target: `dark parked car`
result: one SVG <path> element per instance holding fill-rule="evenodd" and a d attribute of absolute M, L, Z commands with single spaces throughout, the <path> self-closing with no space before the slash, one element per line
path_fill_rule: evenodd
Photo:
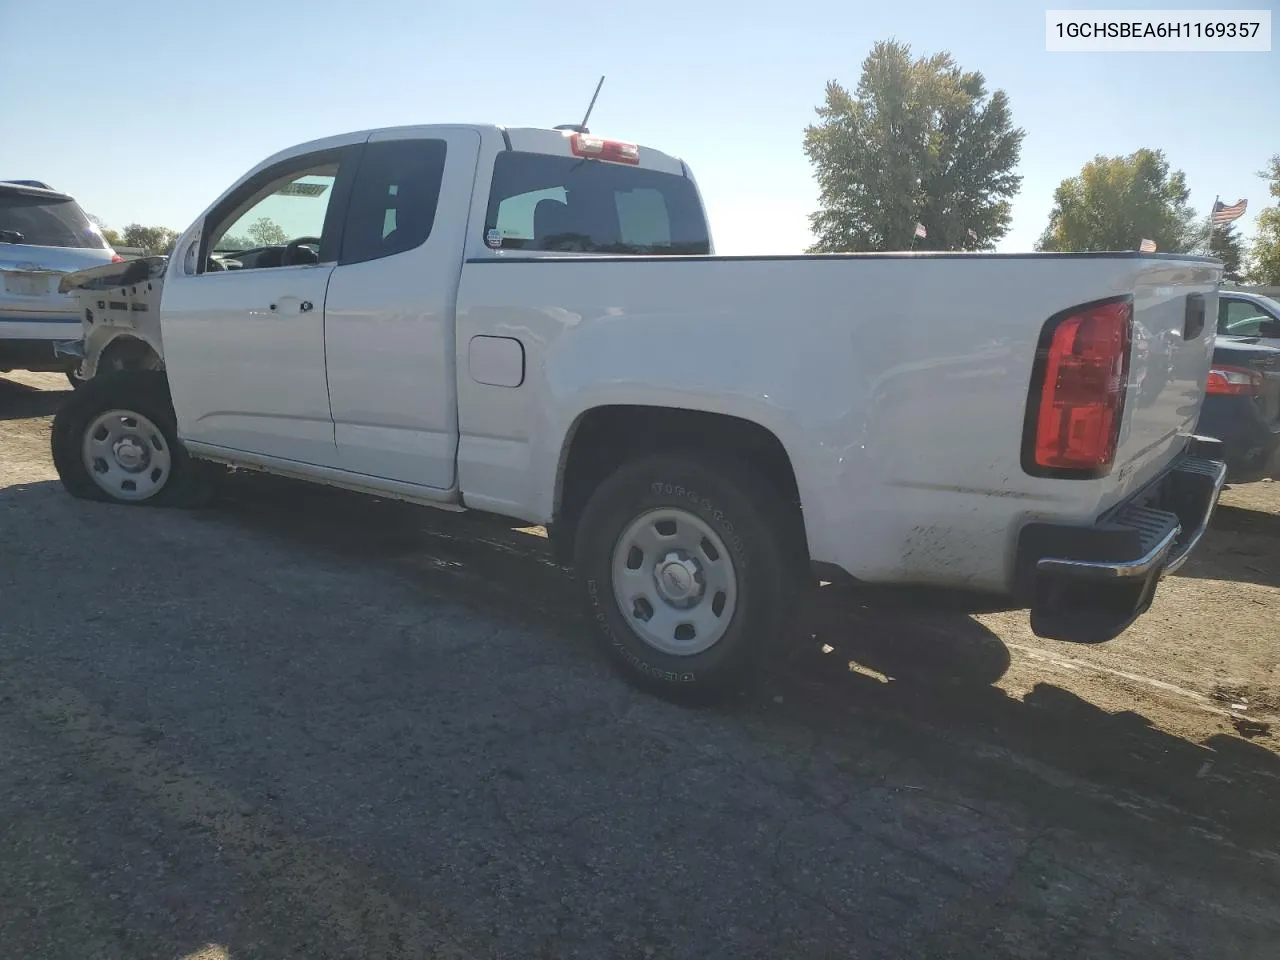
<path fill-rule="evenodd" d="M 1240 483 L 1280 476 L 1280 350 L 1260 343 L 1255 339 L 1230 338 L 1219 336 L 1215 340 L 1212 366 L 1197 433 L 1221 439 L 1224 447 L 1223 456 L 1228 466 L 1228 481 Z"/>
<path fill-rule="evenodd" d="M 1280 302 L 1268 296 L 1240 291 L 1221 291 L 1219 297 L 1219 309 L 1217 334 L 1236 337 L 1259 338 L 1266 345 L 1280 348 Z"/>

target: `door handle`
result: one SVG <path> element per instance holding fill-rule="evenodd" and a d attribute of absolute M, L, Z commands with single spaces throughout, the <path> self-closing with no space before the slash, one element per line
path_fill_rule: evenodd
<path fill-rule="evenodd" d="M 300 302 L 299 307 L 300 312 L 310 312 L 313 308 L 313 303 L 307 299 Z M 278 312 L 279 308 L 278 303 L 271 303 L 268 309 L 272 312 Z"/>

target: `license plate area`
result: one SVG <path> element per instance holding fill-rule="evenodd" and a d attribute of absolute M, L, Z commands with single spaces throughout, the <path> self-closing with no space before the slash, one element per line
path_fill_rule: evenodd
<path fill-rule="evenodd" d="M 52 281 L 56 274 L 48 272 L 29 272 L 8 271 L 4 272 L 4 289 L 7 294 L 19 296 L 46 296 L 51 292 Z"/>

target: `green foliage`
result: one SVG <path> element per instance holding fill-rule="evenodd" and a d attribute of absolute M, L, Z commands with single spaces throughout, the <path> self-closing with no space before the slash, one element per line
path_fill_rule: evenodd
<path fill-rule="evenodd" d="M 1270 286 L 1280 286 L 1280 205 L 1271 205 L 1260 211 L 1257 221 L 1257 233 L 1251 248 L 1248 277 L 1252 283 Z M 1269 193 L 1274 200 L 1280 201 L 1280 153 L 1270 159 L 1267 169 L 1259 172 L 1259 176 L 1268 181 Z"/>
<path fill-rule="evenodd" d="M 268 217 L 263 216 L 256 220 L 248 227 L 247 233 L 254 246 L 282 245 L 289 243 L 289 236 L 281 227 Z"/>
<path fill-rule="evenodd" d="M 1234 223 L 1210 230 L 1207 247 L 1208 254 L 1222 261 L 1224 265 L 1223 277 L 1227 282 L 1238 283 L 1243 281 L 1242 265 L 1243 253 L 1242 241 Z"/>
<path fill-rule="evenodd" d="M 178 232 L 166 227 L 149 227 L 136 223 L 131 223 L 125 227 L 122 236 L 123 241 L 122 246 L 141 248 L 148 254 L 170 254 L 179 236 Z"/>
<path fill-rule="evenodd" d="M 263 216 L 254 221 L 246 230 L 246 234 L 240 235 L 226 234 L 216 242 L 215 249 L 222 251 L 241 251 L 263 246 L 282 245 L 288 243 L 290 238 L 283 228 L 268 217 Z"/>
<path fill-rule="evenodd" d="M 1189 192 L 1183 171 L 1171 171 L 1162 151 L 1143 148 L 1127 156 L 1097 157 L 1085 164 L 1078 176 L 1064 180 L 1056 190 L 1049 224 L 1039 241 L 1036 249 L 1055 252 L 1136 250 L 1144 237 L 1155 242 L 1160 252 L 1188 252 L 1207 243 L 1205 222 L 1197 222 L 1195 212 L 1188 206 Z"/>
<path fill-rule="evenodd" d="M 1014 173 L 1025 131 L 1013 128 L 1007 95 L 1001 90 L 988 94 L 982 73 L 963 71 L 947 52 L 912 61 L 909 46 L 891 41 L 877 43 L 862 65 L 861 78 L 854 94 L 833 80 L 827 84 L 825 102 L 816 109 L 820 122 L 805 129 L 804 148 L 820 188 L 820 209 L 809 217 L 816 239 L 812 252 L 899 250 L 959 250 L 987 248 L 1009 231 L 1010 199 L 1020 187 L 1021 177 Z M 924 224 L 929 236 L 912 243 L 916 222 Z"/>

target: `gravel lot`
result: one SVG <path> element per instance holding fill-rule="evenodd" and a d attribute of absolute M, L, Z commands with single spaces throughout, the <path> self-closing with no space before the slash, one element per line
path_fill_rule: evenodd
<path fill-rule="evenodd" d="M 260 477 L 232 478 L 225 504 L 199 513 L 142 510 L 77 502 L 63 493 L 48 458 L 48 420 L 65 394 L 58 376 L 10 374 L 0 385 L 0 940 L 15 958 L 583 957 L 976 957 L 1279 957 L 1280 944 L 1280 482 L 1229 490 L 1202 552 L 1163 588 L 1151 613 L 1113 644 L 1081 648 L 1033 638 L 1021 613 L 971 617 L 821 593 L 797 630 L 798 654 L 763 695 L 711 711 L 679 708 L 633 692 L 604 665 L 585 638 L 566 583 L 538 536 L 486 522 Z"/>

